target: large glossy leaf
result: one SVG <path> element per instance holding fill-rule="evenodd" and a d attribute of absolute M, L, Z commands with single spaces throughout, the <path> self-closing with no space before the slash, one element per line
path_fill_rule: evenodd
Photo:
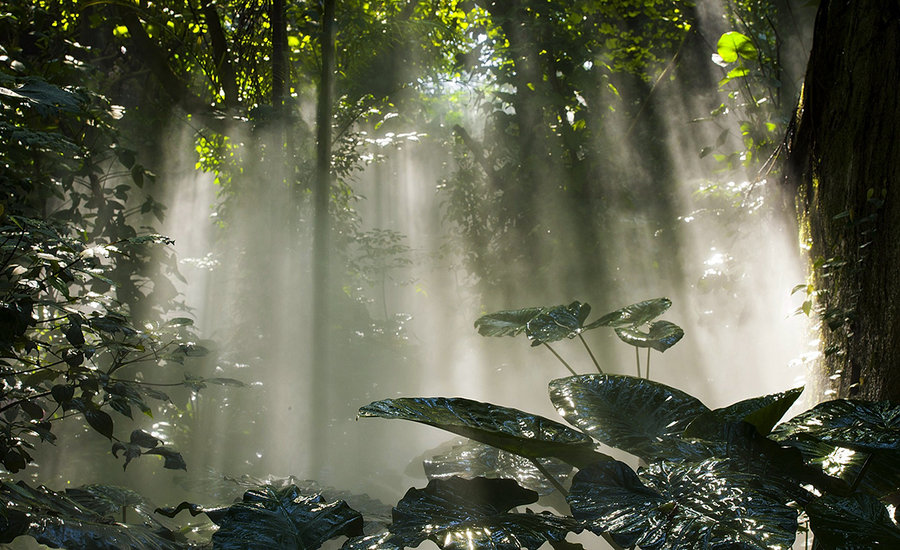
<path fill-rule="evenodd" d="M 845 497 L 826 495 L 807 505 L 806 509 L 817 545 L 826 550 L 866 550 L 874 548 L 900 548 L 900 529 L 892 521 L 883 503 L 871 495 L 858 493 Z"/>
<path fill-rule="evenodd" d="M 531 307 L 515 310 L 506 310 L 484 315 L 475 321 L 474 325 L 480 335 L 485 336 L 516 336 L 525 330 L 528 322 L 544 310 L 542 307 Z"/>
<path fill-rule="evenodd" d="M 221 527 L 213 536 L 213 545 L 218 550 L 240 549 L 281 550 L 314 550 L 331 538 L 344 535 L 349 537 L 362 535 L 363 517 L 342 501 L 328 503 L 319 495 L 303 496 L 294 485 L 277 490 L 269 487 L 248 491 L 244 494 L 242 502 L 232 505 L 220 515 L 207 515 Z"/>
<path fill-rule="evenodd" d="M 566 306 L 560 305 L 544 310 L 528 321 L 526 328 L 526 335 L 532 342 L 532 346 L 553 342 L 568 338 L 573 338 L 585 330 L 584 323 L 590 313 L 591 308 L 589 304 L 583 304 L 576 301 Z"/>
<path fill-rule="evenodd" d="M 374 402 L 359 409 L 359 417 L 377 417 L 408 420 L 432 426 L 529 458 L 555 457 L 579 467 L 608 457 L 593 450 L 594 442 L 586 435 L 550 419 L 518 410 L 462 398 L 422 397 L 390 399 Z"/>
<path fill-rule="evenodd" d="M 644 550 L 683 549 L 762 549 L 791 548 L 797 528 L 797 513 L 783 503 L 788 499 L 761 477 L 734 471 L 721 461 L 712 459 L 697 463 L 655 463 L 639 476 L 621 461 L 600 463 L 580 471 L 575 475 L 568 499 L 575 518 L 591 522 L 589 528 L 599 534 L 608 531 L 621 546 L 638 546 Z"/>
<path fill-rule="evenodd" d="M 900 451 L 900 405 L 894 405 L 887 401 L 873 402 L 840 399 L 824 402 L 778 426 L 774 434 L 778 439 L 785 440 L 793 439 L 801 434 L 818 439 L 828 444 L 865 452 Z"/>
<path fill-rule="evenodd" d="M 671 322 L 662 320 L 651 323 L 646 332 L 634 327 L 630 327 L 616 328 L 615 331 L 618 337 L 624 342 L 635 347 L 646 348 L 651 348 L 660 352 L 664 352 L 681 340 L 684 335 L 684 331 L 678 326 Z"/>
<path fill-rule="evenodd" d="M 21 481 L 15 484 L 0 481 L 0 495 L 3 506 L 2 514 L 6 520 L 6 527 L 0 530 L 0 542 L 9 543 L 21 535 L 30 535 L 40 543 L 55 548 L 76 548 L 80 550 L 119 550 L 123 548 L 131 548 L 145 550 L 177 550 L 185 548 L 185 541 L 178 542 L 175 534 L 160 528 L 155 530 L 143 525 L 128 525 L 114 522 L 109 516 L 96 513 L 93 505 L 89 506 L 76 501 L 64 494 L 52 491 L 42 486 L 33 488 Z"/>
<path fill-rule="evenodd" d="M 693 437 L 703 437 L 705 432 L 718 429 L 719 424 L 733 422 L 746 422 L 754 426 L 760 434 L 767 435 L 804 390 L 800 387 L 784 392 L 742 400 L 726 407 L 713 410 L 694 419 L 685 430 L 685 435 Z"/>
<path fill-rule="evenodd" d="M 872 454 L 827 444 L 818 439 L 801 433 L 783 442 L 797 448 L 807 462 L 813 467 L 821 469 L 825 474 L 841 479 L 849 486 L 855 486 L 858 490 L 866 492 L 880 498 L 896 493 L 900 487 L 900 451 L 882 451 Z"/>
<path fill-rule="evenodd" d="M 588 325 L 584 328 L 589 329 L 601 326 L 607 326 L 615 328 L 624 327 L 636 327 L 649 322 L 658 317 L 672 306 L 672 302 L 667 298 L 658 298 L 635 303 L 604 315 Z"/>
<path fill-rule="evenodd" d="M 657 382 L 623 375 L 604 374 L 575 376 L 550 381 L 550 399 L 566 420 L 605 444 L 624 450 L 647 460 L 693 456 L 682 448 L 685 444 L 679 437 L 689 421 L 710 410 L 697 399 L 681 391 Z"/>
<path fill-rule="evenodd" d="M 445 479 L 456 476 L 469 479 L 477 477 L 514 479 L 522 486 L 543 495 L 552 493 L 555 488 L 530 460 L 482 443 L 470 441 L 453 447 L 447 452 L 424 461 L 424 468 L 428 479 Z M 572 466 L 556 459 L 540 459 L 544 468 L 562 484 L 572 473 Z"/>
<path fill-rule="evenodd" d="M 570 531 L 578 532 L 582 530 L 579 522 L 569 517 L 560 517 L 547 513 L 510 513 L 511 508 L 535 502 L 538 496 L 535 492 L 522 488 L 514 480 L 477 478 L 469 480 L 455 477 L 444 480 L 431 480 L 425 489 L 410 489 L 393 510 L 393 522 L 386 534 L 351 540 L 344 546 L 345 550 L 367 550 L 412 548 L 429 539 L 445 550 L 511 550 L 523 548 L 535 550 L 548 541 L 562 541 Z"/>

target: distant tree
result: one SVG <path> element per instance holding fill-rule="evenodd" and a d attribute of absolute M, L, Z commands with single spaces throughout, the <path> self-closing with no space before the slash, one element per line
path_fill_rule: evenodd
<path fill-rule="evenodd" d="M 863 0 L 852 2 L 822 0 L 818 11 L 811 54 L 790 147 L 788 181 L 797 187 L 803 237 L 809 245 L 814 277 L 810 292 L 815 294 L 822 323 L 825 374 L 834 378 L 839 395 L 900 401 L 900 210 L 900 91 L 900 4 Z"/>

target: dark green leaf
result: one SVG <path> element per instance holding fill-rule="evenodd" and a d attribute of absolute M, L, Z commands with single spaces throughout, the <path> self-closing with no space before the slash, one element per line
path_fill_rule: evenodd
<path fill-rule="evenodd" d="M 345 550 L 384 549 L 415 547 L 429 539 L 445 550 L 510 550 L 524 548 L 535 550 L 546 542 L 563 540 L 568 532 L 581 532 L 581 524 L 571 518 L 529 513 L 519 514 L 507 512 L 513 507 L 536 502 L 537 493 L 522 488 L 513 480 L 477 478 L 470 480 L 452 478 L 445 480 L 432 480 L 425 489 L 410 489 L 394 509 L 392 523 L 387 534 L 351 540 L 345 546 Z"/>
<path fill-rule="evenodd" d="M 704 437 L 705 425 L 714 431 L 718 425 L 724 422 L 746 422 L 754 426 L 760 434 L 767 435 L 786 412 L 793 404 L 802 392 L 804 388 L 800 387 L 784 392 L 743 400 L 723 408 L 713 410 L 694 419 L 686 429 L 684 435 L 690 437 Z"/>
<path fill-rule="evenodd" d="M 309 497 L 301 495 L 294 485 L 278 490 L 269 487 L 245 492 L 243 501 L 228 508 L 216 521 L 221 527 L 213 536 L 213 545 L 218 550 L 245 550 L 302 549 L 313 550 L 320 547 L 325 541 L 342 535 L 350 537 L 362 535 L 363 517 L 343 501 L 328 503 L 319 495 Z"/>
<path fill-rule="evenodd" d="M 894 405 L 887 401 L 875 402 L 842 399 L 824 402 L 778 426 L 773 434 L 779 440 L 793 439 L 800 434 L 815 438 L 832 445 L 870 453 L 882 451 L 900 451 L 900 405 Z"/>
<path fill-rule="evenodd" d="M 721 461 L 713 459 L 697 463 L 655 463 L 638 477 L 627 465 L 620 462 L 598 463 L 575 474 L 568 499 L 575 518 L 591 522 L 590 529 L 596 533 L 610 532 L 621 546 L 636 545 L 645 550 L 718 549 L 732 548 L 767 550 L 773 548 L 789 548 L 793 543 L 797 527 L 797 512 L 785 505 L 787 497 L 761 477 L 734 471 Z"/>
<path fill-rule="evenodd" d="M 160 443 L 159 439 L 143 431 L 143 430 L 133 430 L 130 436 L 130 443 L 146 448 L 154 448 Z"/>
<path fill-rule="evenodd" d="M 30 535 L 40 543 L 55 548 L 66 548 L 84 550 L 120 550 L 124 548 L 132 548 L 146 550 L 182 550 L 185 546 L 185 541 L 178 541 L 175 534 L 160 528 L 155 531 L 144 525 L 124 525 L 112 522 L 106 517 L 94 511 L 92 505 L 84 505 L 64 494 L 51 491 L 43 487 L 32 488 L 22 482 L 15 484 L 0 482 L 0 495 L 6 506 L 6 517 L 10 528 L 0 531 L 0 542 L 8 543 L 20 535 Z"/>
<path fill-rule="evenodd" d="M 643 332 L 637 328 L 631 327 L 616 328 L 615 331 L 618 337 L 624 342 L 630 345 L 642 348 L 651 348 L 663 353 L 668 349 L 676 344 L 684 335 L 683 330 L 675 324 L 668 321 L 656 321 L 651 323 L 647 332 Z"/>
<path fill-rule="evenodd" d="M 660 458 L 677 458 L 680 453 L 680 436 L 689 421 L 710 410 L 697 399 L 681 391 L 657 382 L 623 375 L 604 374 L 600 375 L 583 375 L 554 380 L 550 384 L 550 396 L 559 413 L 569 422 L 600 441 L 648 460 Z"/>
<path fill-rule="evenodd" d="M 671 307 L 672 303 L 668 298 L 657 298 L 636 303 L 607 314 L 586 326 L 585 329 L 589 329 L 601 326 L 607 326 L 615 328 L 626 327 L 636 327 L 648 323 L 659 316 Z"/>
<path fill-rule="evenodd" d="M 824 550 L 866 550 L 874 548 L 900 548 L 900 529 L 892 521 L 883 503 L 871 495 L 858 493 L 845 497 L 839 497 L 831 495 L 825 495 L 807 505 L 806 509 L 817 545 L 821 544 Z"/>
<path fill-rule="evenodd" d="M 526 335 L 532 342 L 532 346 L 553 342 L 568 338 L 573 338 L 585 330 L 584 322 L 589 315 L 591 308 L 589 304 L 583 304 L 576 301 L 566 306 L 561 305 L 544 310 L 531 319 L 526 326 Z"/>
<path fill-rule="evenodd" d="M 476 320 L 474 325 L 480 335 L 485 336 L 515 336 L 524 331 L 528 322 L 545 309 L 538 307 L 532 307 L 515 310 L 507 310 L 485 315 Z"/>
<path fill-rule="evenodd" d="M 27 400 L 19 403 L 19 407 L 23 410 L 28 417 L 35 420 L 39 420 L 43 419 L 44 415 L 44 411 L 42 407 L 33 401 Z"/>
<path fill-rule="evenodd" d="M 162 456 L 164 459 L 164 468 L 169 469 L 178 469 L 187 470 L 185 461 L 183 459 L 180 453 L 164 447 L 156 447 L 143 452 L 144 455 L 150 455 L 150 454 Z"/>
<path fill-rule="evenodd" d="M 576 466 L 608 458 L 593 451 L 594 443 L 589 437 L 555 421 L 515 409 L 459 398 L 402 398 L 385 400 L 372 403 L 359 410 L 359 417 L 377 417 L 409 420 L 433 426 L 529 458 L 555 457 Z"/>
<path fill-rule="evenodd" d="M 455 446 L 447 452 L 424 461 L 424 469 L 428 479 L 445 479 L 456 476 L 469 479 L 478 477 L 514 479 L 522 486 L 543 495 L 552 493 L 555 488 L 530 460 L 483 443 L 469 441 L 469 442 Z M 572 466 L 555 459 L 541 459 L 543 467 L 562 484 L 572 473 Z"/>
<path fill-rule="evenodd" d="M 88 423 L 91 427 L 102 435 L 110 439 L 112 438 L 113 428 L 114 427 L 112 418 L 106 413 L 100 410 L 87 408 L 83 413 Z"/>
<path fill-rule="evenodd" d="M 238 380 L 230 378 L 224 378 L 218 377 L 216 378 L 206 378 L 202 380 L 206 383 L 220 385 L 238 387 L 245 387 L 244 383 Z"/>

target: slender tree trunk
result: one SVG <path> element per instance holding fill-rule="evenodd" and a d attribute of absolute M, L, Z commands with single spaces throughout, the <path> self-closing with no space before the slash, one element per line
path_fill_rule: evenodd
<path fill-rule="evenodd" d="M 817 17 L 812 50 L 790 150 L 788 181 L 797 186 L 804 238 L 810 243 L 814 280 L 821 308 L 825 374 L 831 377 L 838 395 L 900 401 L 900 210 L 900 93 L 900 3 L 871 0 L 822 0 Z"/>
<path fill-rule="evenodd" d="M 328 385 L 329 315 L 328 309 L 329 245 L 329 201 L 332 179 L 331 168 L 332 146 L 332 101 L 334 86 L 335 55 L 334 48 L 334 0 L 325 0 L 323 5 L 321 40 L 322 71 L 319 85 L 317 109 L 317 169 L 314 196 L 313 286 L 313 359 L 312 367 L 313 377 L 313 415 L 329 415 Z M 314 476 L 322 466 L 320 450 L 324 443 L 321 439 L 321 429 L 314 427 L 312 442 L 312 472 Z M 316 422 L 324 420 L 320 416 Z"/>

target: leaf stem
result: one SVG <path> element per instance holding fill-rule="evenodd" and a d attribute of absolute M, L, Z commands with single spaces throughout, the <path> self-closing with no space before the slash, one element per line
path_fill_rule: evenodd
<path fill-rule="evenodd" d="M 529 458 L 529 460 L 541 473 L 564 497 L 568 497 L 568 492 L 549 470 L 548 470 L 535 458 Z"/>
<path fill-rule="evenodd" d="M 578 336 L 588 353 L 596 367 L 599 373 L 603 374 L 603 371 L 594 355 L 583 337 L 581 333 L 579 333 Z"/>
<path fill-rule="evenodd" d="M 565 360 L 546 342 L 542 342 L 543 345 L 547 347 L 556 358 L 563 363 L 563 365 L 574 375 L 578 375 Z"/>
<path fill-rule="evenodd" d="M 647 355 L 646 364 L 645 375 L 648 380 L 650 379 L 650 357 L 652 349 L 652 348 L 648 347 L 647 350 Z"/>
<path fill-rule="evenodd" d="M 866 458 L 850 489 L 851 493 L 856 491 L 861 483 L 863 478 L 872 462 L 874 455 L 870 453 Z"/>
<path fill-rule="evenodd" d="M 641 377 L 640 364 L 639 349 L 636 345 L 635 347 L 636 359 L 637 377 L 639 378 Z"/>

